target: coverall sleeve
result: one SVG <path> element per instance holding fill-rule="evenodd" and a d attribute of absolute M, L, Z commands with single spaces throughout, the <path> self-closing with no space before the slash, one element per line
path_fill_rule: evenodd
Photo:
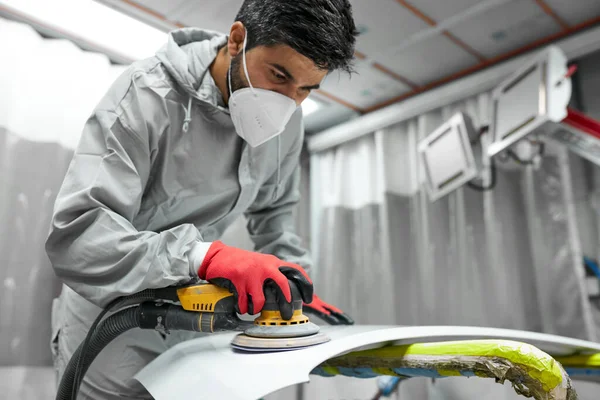
<path fill-rule="evenodd" d="M 161 232 L 137 231 L 132 222 L 139 210 L 149 178 L 157 140 L 156 114 L 167 109 L 156 101 L 164 101 L 135 78 L 122 82 L 127 77 L 121 77 L 117 84 L 125 84 L 127 89 L 119 101 L 114 100 L 119 94 L 114 85 L 87 121 L 56 200 L 49 235 L 46 242 L 46 251 L 57 276 L 76 292 L 99 307 L 103 307 L 116 297 L 131 294 L 149 288 L 160 288 L 191 281 L 198 276 L 191 262 L 205 244 L 195 226 L 187 223 Z"/>
<path fill-rule="evenodd" d="M 251 240 L 255 243 L 255 251 L 275 255 L 283 260 L 301 265 L 311 276 L 313 262 L 309 252 L 296 231 L 294 214 L 300 198 L 300 181 L 301 177 L 300 158 L 303 142 L 304 133 L 301 125 L 301 131 L 297 134 L 293 146 L 283 159 L 281 165 L 281 180 L 277 196 L 265 206 L 251 208 L 245 215 L 248 221 L 247 227 Z"/>

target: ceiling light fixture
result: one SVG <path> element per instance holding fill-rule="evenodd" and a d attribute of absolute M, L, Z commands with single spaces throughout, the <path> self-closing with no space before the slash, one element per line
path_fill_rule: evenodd
<path fill-rule="evenodd" d="M 4 6 L 15 11 L 26 18 L 30 18 L 51 29 L 63 33 L 76 42 L 81 40 L 95 46 L 102 48 L 119 56 L 124 60 L 134 61 L 152 56 L 167 40 L 167 33 L 104 5 L 92 0 L 0 0 L 0 6 Z"/>

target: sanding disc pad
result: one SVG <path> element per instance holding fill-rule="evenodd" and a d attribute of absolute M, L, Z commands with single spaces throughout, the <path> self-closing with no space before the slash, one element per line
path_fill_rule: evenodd
<path fill-rule="evenodd" d="M 248 336 L 259 338 L 295 338 L 305 336 L 314 335 L 318 333 L 320 329 L 319 326 L 311 322 L 296 325 L 274 326 L 254 325 L 246 329 L 244 333 Z"/>
<path fill-rule="evenodd" d="M 295 337 L 272 337 L 268 338 L 262 337 L 256 337 L 250 336 L 244 333 L 236 336 L 231 343 L 232 347 L 238 350 L 256 352 L 270 352 L 295 350 L 324 343 L 330 341 L 329 337 L 322 333 L 319 333 L 307 336 Z"/>

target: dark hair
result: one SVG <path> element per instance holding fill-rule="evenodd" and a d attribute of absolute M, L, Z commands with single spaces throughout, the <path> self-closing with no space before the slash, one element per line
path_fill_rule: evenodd
<path fill-rule="evenodd" d="M 235 20 L 244 23 L 248 36 L 247 41 L 247 50 L 257 46 L 271 46 L 283 43 L 313 61 L 318 68 L 330 71 L 340 69 L 351 73 L 354 53 L 355 37 L 358 33 L 352 15 L 352 9 L 348 0 L 244 0 Z"/>

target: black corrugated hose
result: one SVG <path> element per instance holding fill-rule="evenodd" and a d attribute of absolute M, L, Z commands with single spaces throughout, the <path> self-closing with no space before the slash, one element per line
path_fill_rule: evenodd
<path fill-rule="evenodd" d="M 155 289 L 147 289 L 136 293 L 116 298 L 107 305 L 97 317 L 88 332 L 81 347 L 85 350 L 87 347 L 98 325 L 102 319 L 108 312 L 112 312 L 130 305 L 142 303 L 144 301 L 156 299 L 163 295 L 163 298 L 168 298 L 174 294 L 172 290 L 166 289 L 157 290 Z M 82 379 L 81 369 L 82 365 L 82 361 L 78 361 L 75 367 L 73 388 L 72 393 L 72 399 L 75 400 L 77 396 L 77 392 Z"/>
<path fill-rule="evenodd" d="M 176 301 L 177 299 L 176 289 L 170 288 L 162 288 L 160 289 L 148 289 L 129 295 L 116 298 L 107 305 L 98 316 L 90 328 L 86 337 L 80 347 L 85 351 L 98 325 L 104 316 L 108 313 L 127 306 L 135 304 L 139 304 L 145 301 L 157 299 L 171 300 Z M 77 396 L 77 392 L 83 376 L 81 373 L 82 363 L 77 356 L 77 362 L 74 368 L 74 376 L 72 377 L 73 381 L 71 398 L 75 400 Z M 79 352 L 75 354 L 79 356 Z"/>
<path fill-rule="evenodd" d="M 71 358 L 63 374 L 57 393 L 56 400 L 75 400 L 81 379 L 77 382 L 75 378 L 78 367 L 81 352 L 85 347 L 85 353 L 80 366 L 79 375 L 82 378 L 93 361 L 106 345 L 123 333 L 129 330 L 140 326 L 140 318 L 141 310 L 139 306 L 135 306 L 121 310 L 110 316 L 98 324 L 98 328 L 96 329 L 88 342 L 82 342 Z"/>

